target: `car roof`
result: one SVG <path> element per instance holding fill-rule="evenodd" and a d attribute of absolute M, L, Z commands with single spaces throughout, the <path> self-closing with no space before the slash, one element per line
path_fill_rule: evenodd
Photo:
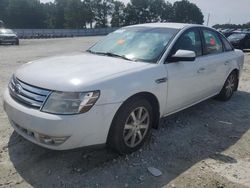
<path fill-rule="evenodd" d="M 202 26 L 205 27 L 202 25 L 194 24 L 178 23 L 166 22 L 168 23 L 153 23 L 139 24 L 135 25 L 127 26 L 127 28 L 130 27 L 136 27 L 140 26 L 145 27 L 158 27 L 169 28 L 178 29 L 182 29 L 186 27 L 198 26 Z"/>

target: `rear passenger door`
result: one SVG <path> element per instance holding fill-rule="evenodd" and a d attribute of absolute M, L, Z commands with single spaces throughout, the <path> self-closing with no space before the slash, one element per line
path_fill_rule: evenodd
<path fill-rule="evenodd" d="M 229 60 L 224 53 L 224 46 L 220 37 L 219 35 L 220 34 L 215 31 L 211 29 L 207 28 L 201 28 L 201 32 L 203 44 L 203 55 L 199 62 L 201 67 L 204 71 L 200 74 L 202 74 L 202 80 L 205 87 L 204 86 L 203 95 L 204 97 L 208 97 L 217 94 L 221 90 L 225 80 L 226 70 L 227 65 L 227 60 Z"/>

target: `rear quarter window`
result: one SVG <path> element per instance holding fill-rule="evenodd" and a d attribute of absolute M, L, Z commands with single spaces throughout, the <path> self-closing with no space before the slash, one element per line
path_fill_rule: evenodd
<path fill-rule="evenodd" d="M 225 50 L 226 51 L 233 51 L 233 48 L 227 39 L 225 39 L 225 37 L 221 35 L 219 36 L 221 37 Z"/>

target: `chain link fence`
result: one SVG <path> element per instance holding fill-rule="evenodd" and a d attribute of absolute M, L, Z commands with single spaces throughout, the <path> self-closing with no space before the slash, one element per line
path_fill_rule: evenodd
<path fill-rule="evenodd" d="M 89 36 L 106 35 L 118 29 L 119 28 L 99 28 L 97 29 L 13 29 L 14 33 L 15 31 L 19 37 L 20 38 L 26 39 L 33 38 L 54 38 L 73 37 Z"/>

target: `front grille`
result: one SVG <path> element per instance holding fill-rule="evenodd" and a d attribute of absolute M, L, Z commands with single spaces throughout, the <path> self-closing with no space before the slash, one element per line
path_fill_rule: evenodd
<path fill-rule="evenodd" d="M 7 40 L 5 41 L 11 40 L 15 40 L 16 38 L 12 36 L 3 36 L 1 37 L 0 38 L 2 40 Z"/>
<path fill-rule="evenodd" d="M 20 80 L 13 76 L 9 84 L 9 88 L 10 94 L 11 95 L 13 99 L 22 104 L 32 108 L 39 109 L 43 106 L 43 104 L 51 92 L 52 91 L 48 90 L 32 86 L 21 81 Z"/>
<path fill-rule="evenodd" d="M 15 39 L 15 37 L 11 36 L 7 36 L 3 38 L 7 39 Z"/>

